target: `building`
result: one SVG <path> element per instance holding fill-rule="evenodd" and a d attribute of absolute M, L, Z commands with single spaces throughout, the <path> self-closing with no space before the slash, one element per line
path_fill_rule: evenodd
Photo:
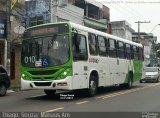
<path fill-rule="evenodd" d="M 20 81 L 20 71 L 21 48 L 22 31 L 23 30 L 19 28 L 22 28 L 23 22 L 23 14 L 25 2 L 25 0 L 18 0 L 16 3 L 16 4 L 10 13 L 9 13 L 6 11 L 8 6 L 7 3 L 8 5 L 7 1 L 1 0 L 0 1 L 0 64 L 2 64 L 7 70 L 10 75 L 12 82 L 12 86 L 16 86 L 19 85 Z M 11 15 L 10 16 L 7 20 L 7 13 Z M 7 30 L 7 28 L 9 29 L 11 30 Z M 10 45 L 7 45 L 8 44 Z"/>
<path fill-rule="evenodd" d="M 115 21 L 111 22 L 112 28 L 112 34 L 119 37 L 133 41 L 132 40 L 132 33 L 135 32 L 131 27 L 131 26 L 128 22 L 124 20 L 125 21 Z"/>
<path fill-rule="evenodd" d="M 7 58 L 7 39 L 6 41 L 7 37 L 7 20 L 6 11 L 5 6 L 4 8 L 5 2 L 4 1 L 0 1 L 0 64 L 4 66 L 5 68 L 7 65 L 7 60 L 6 62 Z"/>
<path fill-rule="evenodd" d="M 110 13 L 109 8 L 93 0 L 92 1 L 90 0 L 32 0 L 30 1 L 26 1 L 26 14 L 27 18 L 26 27 L 52 22 L 72 21 L 73 22 L 100 30 L 106 32 L 108 31 L 108 24 L 110 20 Z"/>
<path fill-rule="evenodd" d="M 139 35 L 141 37 L 138 37 L 138 32 L 134 32 L 133 34 L 132 32 L 132 41 L 139 43 L 141 43 L 144 47 L 144 58 L 145 64 L 146 66 L 151 65 L 152 65 L 152 61 L 153 63 L 152 59 L 154 54 L 153 53 L 152 48 L 152 44 L 156 42 L 157 41 L 157 37 L 155 35 L 154 37 L 152 33 L 148 33 L 150 34 L 144 32 L 140 32 Z"/>

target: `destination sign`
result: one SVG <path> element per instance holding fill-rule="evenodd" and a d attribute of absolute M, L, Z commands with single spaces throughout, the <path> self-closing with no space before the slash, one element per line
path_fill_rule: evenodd
<path fill-rule="evenodd" d="M 68 24 L 64 23 L 65 24 L 51 24 L 47 25 L 39 26 L 32 28 L 26 30 L 24 34 L 24 38 L 29 37 L 43 36 L 46 35 L 58 34 L 62 34 L 69 33 L 69 28 Z"/>

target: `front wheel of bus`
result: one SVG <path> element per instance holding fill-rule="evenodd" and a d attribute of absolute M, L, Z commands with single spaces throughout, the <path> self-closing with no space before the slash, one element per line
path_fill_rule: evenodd
<path fill-rule="evenodd" d="M 44 90 L 45 94 L 49 97 L 51 97 L 55 96 L 55 94 L 56 90 Z"/>
<path fill-rule="evenodd" d="M 97 85 L 98 87 L 97 83 L 96 78 L 95 76 L 91 76 L 90 79 L 88 93 L 89 97 L 92 97 L 96 95 L 97 91 Z"/>

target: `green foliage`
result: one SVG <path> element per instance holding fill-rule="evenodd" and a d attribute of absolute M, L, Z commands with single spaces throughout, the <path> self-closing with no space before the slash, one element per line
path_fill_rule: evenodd
<path fill-rule="evenodd" d="M 155 44 L 157 43 L 153 43 L 152 46 L 152 50 L 156 52 L 158 50 L 160 50 L 160 43 Z"/>

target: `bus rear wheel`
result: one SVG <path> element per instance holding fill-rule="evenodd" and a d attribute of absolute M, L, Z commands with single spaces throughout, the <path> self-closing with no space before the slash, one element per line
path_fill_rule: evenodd
<path fill-rule="evenodd" d="M 97 92 L 97 88 L 98 84 L 97 85 L 96 77 L 91 75 L 89 85 L 89 87 L 87 91 L 89 92 L 87 92 L 89 96 L 90 97 L 91 97 L 95 96 Z"/>
<path fill-rule="evenodd" d="M 128 82 L 124 84 L 122 84 L 119 86 L 123 89 L 124 87 L 124 89 L 128 89 L 132 88 L 133 84 L 133 78 L 132 74 L 129 73 L 128 80 Z"/>
<path fill-rule="evenodd" d="M 45 94 L 49 97 L 51 97 L 55 96 L 55 94 L 56 90 L 44 90 Z"/>
<path fill-rule="evenodd" d="M 131 74 L 129 74 L 128 79 L 128 83 L 126 85 L 127 90 L 128 89 L 132 88 L 133 82 L 133 78 Z"/>

